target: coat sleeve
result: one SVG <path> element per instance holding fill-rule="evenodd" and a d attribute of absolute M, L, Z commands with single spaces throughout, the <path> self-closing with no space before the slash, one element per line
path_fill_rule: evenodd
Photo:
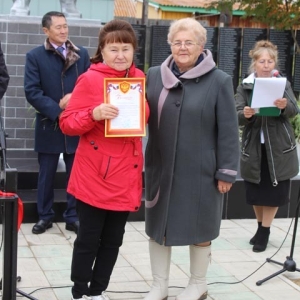
<path fill-rule="evenodd" d="M 256 118 L 256 116 L 254 116 L 250 118 L 246 118 L 243 111 L 245 106 L 249 106 L 248 102 L 248 98 L 250 94 L 250 90 L 247 90 L 246 92 L 242 85 L 240 85 L 237 87 L 237 91 L 235 95 L 235 100 L 236 110 L 238 118 L 238 124 L 241 126 L 247 125 L 250 123 L 254 122 L 254 121 Z"/>
<path fill-rule="evenodd" d="M 9 77 L 7 69 L 4 58 L 1 46 L 1 42 L 0 44 L 0 100 L 2 99 L 7 89 L 10 77 Z"/>
<path fill-rule="evenodd" d="M 102 93 L 97 89 L 95 92 L 95 87 L 91 83 L 86 73 L 85 73 L 79 77 L 79 78 L 72 93 L 72 95 L 68 105 L 61 115 L 60 114 L 59 122 L 62 132 L 68 135 L 81 135 L 93 129 L 97 122 L 93 120 L 92 115 L 92 111 L 95 107 L 103 102 L 103 97 L 101 97 Z M 102 89 L 100 88 L 103 92 L 103 86 Z"/>
<path fill-rule="evenodd" d="M 26 56 L 25 68 L 24 81 L 24 88 L 27 101 L 33 106 L 35 110 L 48 118 L 54 122 L 62 111 L 59 105 L 55 100 L 50 97 L 45 95 L 41 85 L 40 74 L 41 71 L 39 66 L 38 59 L 37 55 L 29 51 Z"/>
<path fill-rule="evenodd" d="M 221 82 L 221 86 L 218 93 L 216 112 L 218 129 L 217 152 L 217 164 L 216 179 L 229 182 L 234 182 L 236 178 L 239 161 L 239 134 L 237 117 L 236 113 L 232 81 L 231 77 L 226 75 L 225 79 Z"/>
<path fill-rule="evenodd" d="M 291 118 L 295 116 L 299 113 L 299 110 L 295 96 L 291 87 L 291 84 L 287 81 L 286 87 L 285 89 L 284 96 L 287 100 L 287 105 L 286 107 L 282 112 L 283 115 L 288 118 Z"/>

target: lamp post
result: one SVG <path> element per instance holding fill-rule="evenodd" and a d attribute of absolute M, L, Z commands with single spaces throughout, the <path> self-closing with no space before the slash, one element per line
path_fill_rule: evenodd
<path fill-rule="evenodd" d="M 149 0 L 143 0 L 142 15 L 142 23 L 143 25 L 147 25 L 148 21 L 148 12 Z"/>

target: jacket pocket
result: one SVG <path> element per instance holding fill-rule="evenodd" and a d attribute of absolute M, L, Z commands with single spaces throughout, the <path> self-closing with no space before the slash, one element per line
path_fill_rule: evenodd
<path fill-rule="evenodd" d="M 285 143 L 282 143 L 283 147 L 282 152 L 284 153 L 288 153 L 295 150 L 296 148 L 296 142 L 295 140 L 293 131 L 290 124 L 286 122 L 282 121 L 283 135 L 283 141 L 285 141 Z"/>
<path fill-rule="evenodd" d="M 244 131 L 243 132 L 242 140 L 241 151 L 242 155 L 245 156 L 250 157 L 248 149 L 249 147 L 252 131 L 252 127 L 245 127 Z"/>

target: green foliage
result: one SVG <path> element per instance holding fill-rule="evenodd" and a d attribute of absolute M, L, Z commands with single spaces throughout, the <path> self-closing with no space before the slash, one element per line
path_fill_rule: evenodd
<path fill-rule="evenodd" d="M 300 12 L 300 1 L 282 0 L 263 0 L 259 1 L 247 0 L 239 1 L 238 2 L 240 5 L 240 9 L 244 10 L 247 16 L 253 16 L 255 20 L 262 22 L 277 29 L 282 30 L 291 29 L 295 26 L 299 26 Z"/>
<path fill-rule="evenodd" d="M 244 0 L 240 1 L 228 0 L 215 0 L 211 2 L 211 6 L 221 11 L 224 7 L 233 9 L 238 10 L 244 11 L 245 13 L 244 17 L 252 17 L 256 20 L 260 22 L 264 23 L 271 27 L 281 30 L 286 29 L 290 29 L 295 26 L 299 26 L 300 14 L 300 1 L 284 0 L 262 0 L 258 1 L 252 0 Z"/>
<path fill-rule="evenodd" d="M 252 0 L 244 0 L 240 1 L 228 0 L 213 0 L 211 3 L 211 7 L 213 7 L 220 11 L 224 10 L 224 7 L 236 10 L 240 10 L 245 12 L 244 18 L 251 17 L 255 20 L 263 23 L 278 30 L 292 30 L 294 28 L 299 26 L 300 22 L 300 0 L 262 0 L 258 1 Z M 297 44 L 297 52 L 300 52 L 299 47 L 293 32 L 293 36 L 296 46 Z"/>
<path fill-rule="evenodd" d="M 295 137 L 297 142 L 300 142 L 300 114 L 297 114 L 296 116 L 290 119 L 290 122 L 293 128 Z M 300 110 L 300 103 L 298 99 L 297 103 Z"/>

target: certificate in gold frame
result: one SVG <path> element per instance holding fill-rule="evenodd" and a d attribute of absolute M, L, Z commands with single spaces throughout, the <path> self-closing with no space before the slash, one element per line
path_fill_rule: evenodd
<path fill-rule="evenodd" d="M 145 105 L 145 78 L 104 78 L 104 103 L 109 103 L 119 107 L 119 115 L 115 119 L 105 120 L 105 137 L 123 137 L 146 136 Z"/>

